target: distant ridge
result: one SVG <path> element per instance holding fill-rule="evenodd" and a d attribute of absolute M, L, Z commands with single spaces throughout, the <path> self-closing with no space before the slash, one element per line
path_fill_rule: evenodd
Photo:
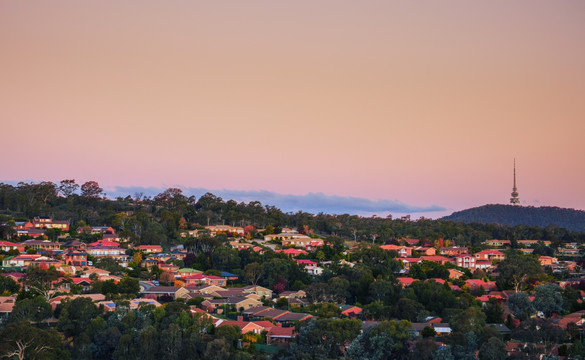
<path fill-rule="evenodd" d="M 469 223 L 495 223 L 505 225 L 521 225 L 545 227 L 552 225 L 564 228 L 571 231 L 585 231 L 585 211 L 565 208 L 553 207 L 539 207 L 511 205 L 489 204 L 456 212 L 441 219 Z"/>

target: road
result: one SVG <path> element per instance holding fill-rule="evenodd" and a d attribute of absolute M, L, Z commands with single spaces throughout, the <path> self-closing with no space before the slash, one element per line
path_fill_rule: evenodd
<path fill-rule="evenodd" d="M 156 286 L 150 282 L 146 281 L 139 281 L 140 288 L 140 292 L 142 293 L 147 290 L 154 286 Z"/>

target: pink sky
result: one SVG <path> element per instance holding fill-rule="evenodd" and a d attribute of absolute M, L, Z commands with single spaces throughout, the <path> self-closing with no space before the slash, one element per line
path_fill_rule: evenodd
<path fill-rule="evenodd" d="M 209 189 L 264 190 L 285 194 L 323 193 L 333 195 L 393 200 L 416 206 L 438 205 L 450 211 L 491 203 L 507 203 L 511 192 L 513 158 L 517 159 L 519 193 L 523 204 L 585 208 L 585 1 L 450 2 L 328 1 L 164 2 L 148 1 L 52 2 L 3 2 L 0 6 L 0 118 L 2 126 L 1 181 L 77 179 L 78 183 L 94 179 L 104 186 L 178 186 Z"/>

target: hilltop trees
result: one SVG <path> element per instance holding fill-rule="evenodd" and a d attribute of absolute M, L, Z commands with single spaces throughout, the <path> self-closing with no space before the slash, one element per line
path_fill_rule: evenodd
<path fill-rule="evenodd" d="M 103 190 L 96 181 L 88 181 L 81 185 L 81 195 L 82 197 L 91 198 L 98 198 L 103 194 Z"/>
<path fill-rule="evenodd" d="M 76 183 L 74 179 L 67 179 L 60 181 L 60 184 L 58 188 L 59 192 L 60 193 L 66 198 L 70 197 L 71 196 L 76 192 L 79 187 L 80 186 Z"/>

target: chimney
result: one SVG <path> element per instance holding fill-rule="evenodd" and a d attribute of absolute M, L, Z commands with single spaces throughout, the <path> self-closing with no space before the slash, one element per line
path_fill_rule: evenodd
<path fill-rule="evenodd" d="M 243 321 L 243 316 L 239 315 L 241 316 L 237 316 L 237 321 L 239 322 Z"/>

